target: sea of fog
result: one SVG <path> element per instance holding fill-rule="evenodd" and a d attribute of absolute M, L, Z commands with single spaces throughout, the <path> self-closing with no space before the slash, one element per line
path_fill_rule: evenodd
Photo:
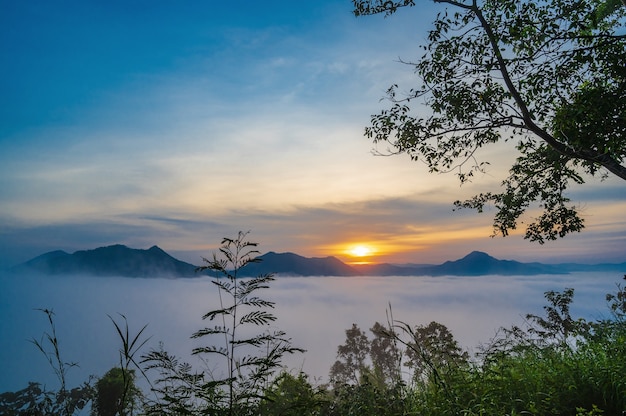
<path fill-rule="evenodd" d="M 427 324 L 434 320 L 447 326 L 463 346 L 475 353 L 480 344 L 487 343 L 500 328 L 522 323 L 525 313 L 541 313 L 545 302 L 543 292 L 571 287 L 576 290 L 571 314 L 591 319 L 609 317 L 604 295 L 614 292 L 622 276 L 616 273 L 575 273 L 567 275 L 447 277 L 279 277 L 261 296 L 275 302 L 278 319 L 273 326 L 288 333 L 294 345 L 307 349 L 306 353 L 290 357 L 285 363 L 292 372 L 304 371 L 318 382 L 326 381 L 329 369 L 335 359 L 337 346 L 345 340 L 345 332 L 354 322 L 366 331 L 377 321 L 386 323 L 386 311 L 391 303 L 394 318 L 414 325 Z M 219 363 L 203 363 L 189 353 L 199 341 L 190 339 L 191 333 L 205 326 L 200 316 L 219 305 L 215 287 L 208 278 L 184 279 L 149 279 L 71 276 L 66 277 L 2 275 L 0 281 L 0 392 L 22 390 L 30 380 L 42 383 L 49 389 L 59 388 L 56 379 L 45 358 L 29 340 L 40 340 L 45 332 L 51 333 L 46 316 L 36 308 L 53 309 L 62 360 L 80 364 L 69 371 L 69 386 L 76 386 L 93 374 L 99 376 L 118 363 L 118 350 L 121 345 L 109 315 L 123 325 L 120 313 L 127 317 L 131 335 L 147 324 L 144 334 L 150 338 L 143 351 L 155 348 L 162 342 L 165 350 L 189 362 L 199 369 L 208 366 L 215 372 Z"/>

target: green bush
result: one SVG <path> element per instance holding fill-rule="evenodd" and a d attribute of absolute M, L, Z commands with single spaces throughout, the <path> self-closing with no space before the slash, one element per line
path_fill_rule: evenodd
<path fill-rule="evenodd" d="M 594 322 L 573 318 L 569 313 L 575 290 L 569 288 L 562 292 L 546 292 L 545 316 L 527 315 L 528 326 L 524 328 L 515 327 L 505 330 L 472 360 L 461 350 L 443 325 L 435 323 L 413 328 L 402 322 L 395 322 L 394 330 L 386 333 L 406 348 L 404 363 L 413 369 L 412 383 L 407 386 L 379 385 L 364 375 L 357 384 L 333 385 L 334 399 L 327 414 L 394 415 L 413 414 L 438 416 L 443 415 L 621 415 L 626 408 L 626 347 L 625 292 L 619 285 L 617 294 L 607 296 L 613 318 Z M 344 363 L 343 372 L 347 374 L 351 371 Z M 346 361 L 354 364 L 359 360 Z"/>

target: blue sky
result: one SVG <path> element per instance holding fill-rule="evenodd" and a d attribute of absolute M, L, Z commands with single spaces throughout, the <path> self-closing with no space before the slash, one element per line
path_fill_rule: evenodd
<path fill-rule="evenodd" d="M 625 261 L 626 257 L 626 194 L 620 181 L 593 182 L 573 191 L 572 200 L 582 205 L 588 229 L 581 234 L 545 246 L 531 245 L 519 236 L 491 239 L 491 213 L 453 212 L 451 202 L 498 186 L 515 153 L 503 145 L 481 155 L 493 163 L 489 172 L 461 189 L 453 176 L 427 174 L 425 167 L 404 157 L 373 157 L 371 143 L 362 135 L 371 115 L 387 105 L 379 100 L 393 82 L 409 87 L 415 82 L 412 69 L 396 61 L 415 57 L 439 6 L 429 2 L 386 19 L 379 16 L 356 19 L 351 13 L 351 2 L 335 0 L 308 2 L 266 1 L 262 2 L 64 1 L 0 2 L 0 88 L 3 104 L 0 108 L 0 268 L 8 267 L 52 249 L 72 251 L 119 243 L 143 249 L 155 244 L 191 263 L 212 252 L 223 236 L 234 236 L 238 230 L 251 230 L 262 251 L 293 251 L 306 256 L 336 255 L 347 261 L 349 247 L 361 243 L 376 248 L 374 261 L 437 262 L 462 256 L 477 248 L 498 257 L 531 260 Z"/>

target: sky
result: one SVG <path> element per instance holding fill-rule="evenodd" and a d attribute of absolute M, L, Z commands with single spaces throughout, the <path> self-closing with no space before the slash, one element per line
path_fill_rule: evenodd
<path fill-rule="evenodd" d="M 366 261 L 383 262 L 439 263 L 479 249 L 499 258 L 532 261 L 622 262 L 626 260 L 626 194 L 622 180 L 593 181 L 572 191 L 572 201 L 581 206 L 587 228 L 582 233 L 542 246 L 525 241 L 519 233 L 503 238 L 491 238 L 493 209 L 482 214 L 453 210 L 453 201 L 498 188 L 516 154 L 510 147 L 498 146 L 479 155 L 492 163 L 487 172 L 461 188 L 453 175 L 429 174 L 425 166 L 404 156 L 373 156 L 374 145 L 363 134 L 371 116 L 387 106 L 382 99 L 388 87 L 396 82 L 408 89 L 417 82 L 411 68 L 397 61 L 417 58 L 439 6 L 429 2 L 387 18 L 380 16 L 354 18 L 349 0 L 230 2 L 188 1 L 16 1 L 0 0 L 0 269 L 10 267 L 48 251 L 60 249 L 69 252 L 120 243 L 135 248 L 160 247 L 176 257 L 197 264 L 217 248 L 223 237 L 234 237 L 238 231 L 251 231 L 249 238 L 259 243 L 259 251 L 294 252 L 309 257 L 335 256 L 347 262 L 360 260 L 349 253 L 361 245 Z"/>

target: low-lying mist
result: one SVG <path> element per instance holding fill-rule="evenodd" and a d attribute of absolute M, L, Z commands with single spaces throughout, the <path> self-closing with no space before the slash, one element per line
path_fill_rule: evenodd
<path fill-rule="evenodd" d="M 345 332 L 354 322 L 366 331 L 377 321 L 385 324 L 387 311 L 391 303 L 394 318 L 415 325 L 426 324 L 434 320 L 447 326 L 463 346 L 475 353 L 480 343 L 487 343 L 496 333 L 499 327 L 522 323 L 525 313 L 542 313 L 545 291 L 572 287 L 576 290 L 572 310 L 572 316 L 596 319 L 609 316 L 604 294 L 614 292 L 622 276 L 606 273 L 577 273 L 569 275 L 454 277 L 278 277 L 268 290 L 259 293 L 265 298 L 276 302 L 275 314 L 279 317 L 273 327 L 286 331 L 295 346 L 305 348 L 307 352 L 289 357 L 285 364 L 293 373 L 302 370 L 319 382 L 326 381 L 329 369 L 335 359 L 337 346 L 345 341 Z M 29 340 L 39 339 L 50 330 L 45 314 L 35 309 L 44 308 L 53 310 L 62 359 L 67 362 L 77 362 L 79 366 L 69 371 L 69 386 L 76 386 L 93 374 L 99 377 L 118 363 L 120 342 L 109 316 L 123 325 L 121 314 L 127 318 L 132 336 L 148 323 L 144 334 L 151 337 L 143 351 L 155 348 L 162 342 L 165 350 L 200 368 L 207 366 L 214 371 L 219 371 L 220 363 L 203 363 L 189 354 L 198 341 L 189 339 L 192 333 L 208 324 L 200 319 L 204 313 L 219 306 L 216 288 L 208 278 L 175 279 L 100 278 L 79 276 L 55 277 L 4 275 L 0 277 L 0 369 L 0 392 L 21 390 L 30 381 L 41 382 L 51 389 L 58 389 L 58 383 L 46 359 Z"/>

